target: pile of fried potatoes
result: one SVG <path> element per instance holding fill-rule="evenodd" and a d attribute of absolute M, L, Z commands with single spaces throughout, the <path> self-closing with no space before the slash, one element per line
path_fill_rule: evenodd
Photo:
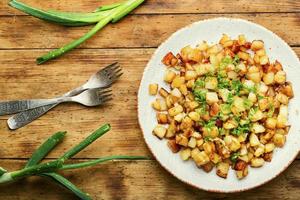
<path fill-rule="evenodd" d="M 265 161 L 270 162 L 275 148 L 284 146 L 289 129 L 288 120 L 288 104 L 293 95 L 292 84 L 286 81 L 286 74 L 279 61 L 271 63 L 266 53 L 264 42 L 260 40 L 248 42 L 244 35 L 239 35 L 237 39 L 232 39 L 224 33 L 218 44 L 210 45 L 205 41 L 195 47 L 185 46 L 176 56 L 171 52 L 167 53 L 162 61 L 167 68 L 164 79 L 170 88 L 164 88 L 155 83 L 149 85 L 149 95 L 160 95 L 151 105 L 157 112 L 157 124 L 152 133 L 160 139 L 166 138 L 170 149 L 175 153 L 179 152 L 180 156 L 184 161 L 193 160 L 197 166 L 208 173 L 216 166 L 216 174 L 223 178 L 227 177 L 230 167 L 235 170 L 239 180 L 248 175 L 248 166 L 255 167 L 260 167 L 264 165 Z"/>

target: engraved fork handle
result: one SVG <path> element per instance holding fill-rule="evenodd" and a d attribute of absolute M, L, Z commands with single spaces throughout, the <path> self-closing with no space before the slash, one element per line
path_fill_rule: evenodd
<path fill-rule="evenodd" d="M 44 105 L 46 106 L 39 107 L 32 109 L 26 110 L 17 114 L 13 116 L 8 119 L 7 123 L 10 129 L 14 130 L 22 127 L 28 124 L 37 119 L 46 113 L 50 110 L 58 105 L 59 104 L 52 104 L 50 105 Z M 63 95 L 65 97 L 69 97 L 74 96 L 84 91 L 86 89 L 85 88 L 81 86 Z"/>
<path fill-rule="evenodd" d="M 0 116 L 3 115 L 13 114 L 16 113 L 30 109 L 45 105 L 48 101 L 48 103 L 55 101 L 43 100 L 18 100 L 16 101 L 12 101 L 0 102 Z"/>

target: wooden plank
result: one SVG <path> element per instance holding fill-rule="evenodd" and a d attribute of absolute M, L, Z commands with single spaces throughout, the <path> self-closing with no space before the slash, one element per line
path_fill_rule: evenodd
<path fill-rule="evenodd" d="M 197 21 L 209 18 L 220 17 L 236 17 L 250 20 L 262 25 L 276 33 L 291 45 L 300 45 L 300 25 L 299 21 L 300 17 L 300 13 L 278 14 L 265 14 L 226 14 L 222 15 L 212 14 L 192 14 L 170 15 L 136 15 L 130 16 L 119 23 L 108 25 L 94 37 L 82 45 L 81 48 L 121 48 L 144 47 L 156 47 L 163 41 L 180 28 Z M 0 17 L 0 49 L 43 48 L 55 48 L 60 47 L 64 44 L 80 37 L 86 33 L 92 27 L 84 27 L 68 28 L 53 24 L 47 23 L 29 16 L 21 16 L 13 17 Z"/>
<path fill-rule="evenodd" d="M 102 124 L 108 122 L 112 124 L 112 130 L 106 135 L 78 156 L 82 158 L 93 158 L 109 154 L 145 155 L 151 156 L 145 144 L 137 122 L 136 97 L 140 80 L 145 66 L 155 49 L 105 49 L 99 50 L 91 49 L 87 50 L 76 50 L 65 56 L 64 59 L 57 60 L 49 64 L 38 66 L 34 64 L 34 58 L 38 55 L 42 54 L 46 50 L 0 50 L 1 67 L 0 74 L 0 96 L 2 100 L 34 98 L 47 98 L 57 96 L 81 84 L 87 80 L 89 76 L 102 67 L 115 61 L 117 57 L 124 70 L 124 76 L 113 86 L 115 102 L 109 103 L 107 107 L 88 108 L 75 104 L 67 104 L 59 106 L 48 113 L 44 116 L 25 127 L 16 131 L 9 131 L 6 125 L 7 116 L 0 117 L 0 128 L 1 132 L 0 137 L 1 145 L 0 158 L 28 158 L 36 147 L 53 133 L 60 130 L 67 130 L 69 133 L 63 145 L 59 146 L 49 157 L 57 157 L 62 154 L 65 150 L 80 141 L 92 131 L 99 127 Z M 300 47 L 293 48 L 300 56 Z"/>
<path fill-rule="evenodd" d="M 202 0 L 175 0 L 177 1 L 169 0 L 148 0 L 134 12 L 139 14 L 152 13 L 230 13 L 267 12 L 299 12 L 300 6 L 300 2 L 292 0 L 253 0 L 250 2 L 247 0 L 240 0 L 233 3 L 232 0 L 216 0 L 212 1 Z M 93 11 L 97 7 L 101 5 L 109 4 L 112 2 L 116 2 L 118 1 L 106 0 L 87 0 L 83 1 L 71 0 L 50 0 L 46 1 L 32 0 L 22 0 L 32 6 L 33 6 L 45 9 L 54 9 L 70 11 Z M 7 4 L 10 0 L 2 0 L 0 3 L 0 15 L 23 15 L 23 13 L 17 11 L 9 7 Z"/>
<path fill-rule="evenodd" d="M 83 190 L 87 192 L 95 199 L 180 199 L 242 199 L 249 200 L 254 198 L 259 200 L 268 199 L 278 199 L 278 197 L 286 199 L 300 199 L 300 194 L 299 183 L 300 177 L 300 161 L 293 162 L 291 166 L 281 175 L 265 185 L 252 190 L 240 193 L 230 194 L 221 194 L 205 192 L 185 184 L 178 180 L 167 172 L 154 161 L 136 161 L 132 162 L 122 161 L 116 161 L 116 162 L 99 165 L 92 168 L 70 171 L 65 174 L 70 180 Z M 45 199 L 68 200 L 74 199 L 73 195 L 67 191 L 48 181 L 41 178 L 32 178 L 8 185 L 0 186 L 0 198 L 7 200 L 34 200 Z M 24 165 L 23 161 L 0 160 L 2 166 L 8 169 L 18 169 Z"/>

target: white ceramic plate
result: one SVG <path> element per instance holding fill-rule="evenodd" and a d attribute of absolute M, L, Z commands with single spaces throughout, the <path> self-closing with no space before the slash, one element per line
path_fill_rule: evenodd
<path fill-rule="evenodd" d="M 139 121 L 146 143 L 156 159 L 163 167 L 180 180 L 200 189 L 216 192 L 237 192 L 247 190 L 261 185 L 274 178 L 287 168 L 295 158 L 299 152 L 300 148 L 300 118 L 299 114 L 300 102 L 300 62 L 297 56 L 291 48 L 280 38 L 272 32 L 257 24 L 245 20 L 229 18 L 215 18 L 194 23 L 178 31 L 161 44 L 152 57 L 146 67 L 141 82 L 138 95 L 138 113 Z M 289 122 L 292 126 L 287 137 L 287 141 L 284 148 L 275 150 L 272 161 L 259 168 L 249 168 L 249 175 L 245 178 L 241 180 L 237 179 L 234 171 L 230 169 L 227 179 L 223 179 L 217 176 L 214 171 L 207 173 L 196 167 L 192 161 L 185 162 L 180 159 L 179 154 L 173 154 L 168 148 L 165 140 L 160 140 L 156 137 L 152 135 L 153 128 L 157 125 L 155 112 L 152 108 L 151 103 L 156 98 L 148 94 L 148 85 L 151 83 L 157 83 L 161 86 L 168 88 L 163 79 L 166 68 L 161 62 L 164 55 L 170 51 L 176 53 L 182 48 L 187 45 L 195 45 L 204 40 L 210 43 L 217 43 L 221 37 L 223 32 L 235 39 L 239 34 L 244 34 L 249 41 L 256 39 L 260 39 L 265 42 L 266 50 L 272 62 L 276 59 L 282 63 L 287 74 L 287 79 L 292 82 L 295 96 L 290 102 L 289 107 Z"/>

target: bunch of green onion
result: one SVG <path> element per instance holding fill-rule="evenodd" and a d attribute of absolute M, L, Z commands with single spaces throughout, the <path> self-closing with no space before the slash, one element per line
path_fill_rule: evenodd
<path fill-rule="evenodd" d="M 90 38 L 110 22 L 115 23 L 117 22 L 141 4 L 145 0 L 128 0 L 121 3 L 117 3 L 109 5 L 102 6 L 98 8 L 93 12 L 88 13 L 66 12 L 56 11 L 52 10 L 46 11 L 31 7 L 30 6 L 16 0 L 9 1 L 9 5 L 28 14 L 41 19 L 55 23 L 65 26 L 84 26 L 92 24 L 96 24 L 90 31 L 80 38 L 58 49 L 52 51 L 38 58 L 36 63 L 41 64 L 55 58 L 60 56 L 78 46 L 85 41 Z"/>
<path fill-rule="evenodd" d="M 68 180 L 56 172 L 63 170 L 68 170 L 80 168 L 88 167 L 111 160 L 118 159 L 136 160 L 137 159 L 147 159 L 146 157 L 138 156 L 113 156 L 105 157 L 97 159 L 90 161 L 72 164 L 65 164 L 66 161 L 74 156 L 96 140 L 110 130 L 110 124 L 105 124 L 85 139 L 56 160 L 43 163 L 39 163 L 57 144 L 61 142 L 67 132 L 58 132 L 53 135 L 47 140 L 34 152 L 29 160 L 23 169 L 11 172 L 9 172 L 1 167 L 0 168 L 0 184 L 11 182 L 27 177 L 32 176 L 38 176 L 50 178 L 59 184 L 63 186 L 71 191 L 80 198 L 84 200 L 90 200 L 91 198 L 88 194 L 84 192 L 79 189 L 73 184 Z"/>

